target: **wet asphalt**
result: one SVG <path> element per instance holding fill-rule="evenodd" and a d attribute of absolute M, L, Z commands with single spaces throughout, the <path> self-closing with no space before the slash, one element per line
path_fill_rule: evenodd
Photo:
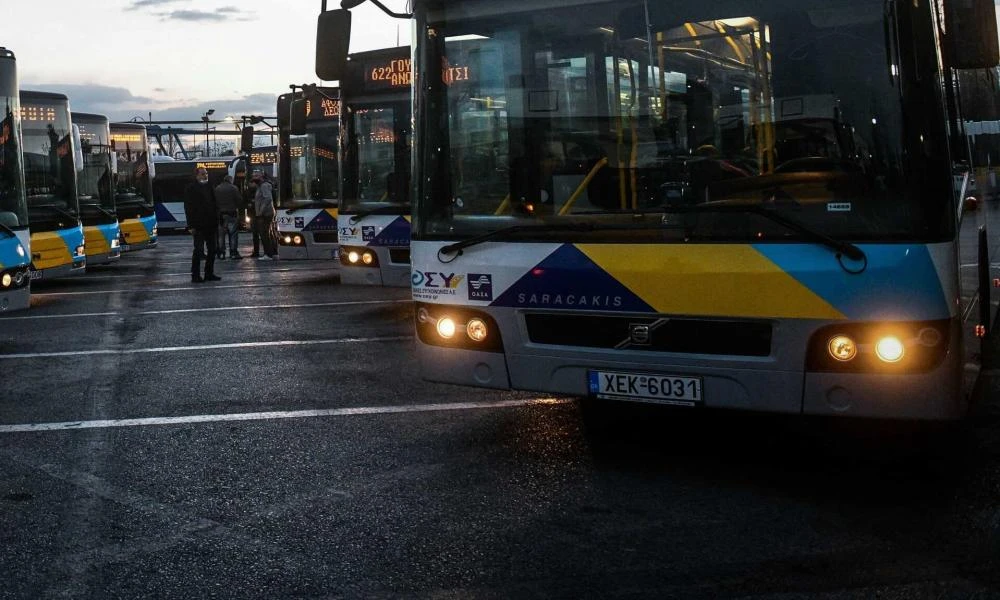
<path fill-rule="evenodd" d="M 222 282 L 191 285 L 188 236 L 162 236 L 159 249 L 126 255 L 120 262 L 76 278 L 35 284 L 31 311 L 0 317 L 0 598 L 1000 598 L 1000 417 L 990 408 L 1000 391 L 986 387 L 987 410 L 957 429 L 930 432 L 897 425 L 631 407 L 609 413 L 575 401 L 423 383 L 414 359 L 409 291 L 341 286 L 333 263 L 222 261 L 216 266 Z M 56 423 L 50 428 L 25 431 L 8 426 Z"/>

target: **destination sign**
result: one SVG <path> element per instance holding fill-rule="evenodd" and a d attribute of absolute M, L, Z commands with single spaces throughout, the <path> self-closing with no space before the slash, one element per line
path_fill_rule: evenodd
<path fill-rule="evenodd" d="M 57 107 L 53 106 L 34 105 L 22 104 L 21 109 L 21 116 L 22 122 L 55 122 L 57 119 Z"/>
<path fill-rule="evenodd" d="M 250 155 L 250 161 L 251 165 L 269 165 L 277 162 L 277 153 L 273 151 L 267 151 L 265 152 L 252 152 Z"/>
<path fill-rule="evenodd" d="M 386 89 L 407 88 L 412 85 L 412 61 L 408 58 L 403 59 L 394 59 L 378 62 L 370 62 L 365 65 L 365 84 L 368 89 Z M 443 60 L 442 67 L 442 81 L 449 86 L 457 82 L 471 80 L 472 73 L 469 66 L 452 65 L 447 60 Z"/>
<path fill-rule="evenodd" d="M 216 162 L 199 162 L 196 164 L 196 168 L 204 168 L 207 170 L 228 169 L 228 165 L 226 162 L 218 161 Z"/>
<path fill-rule="evenodd" d="M 337 119 L 340 115 L 340 104 L 339 100 L 323 98 L 319 104 L 320 110 L 313 111 L 314 104 L 312 100 L 306 99 L 306 117 L 310 120 Z"/>
<path fill-rule="evenodd" d="M 111 133 L 111 141 L 118 144 L 139 144 L 143 142 L 143 137 L 141 133 Z"/>

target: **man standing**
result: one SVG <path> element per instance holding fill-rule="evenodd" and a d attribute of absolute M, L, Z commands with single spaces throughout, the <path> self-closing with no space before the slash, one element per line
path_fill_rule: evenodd
<path fill-rule="evenodd" d="M 275 214 L 272 187 L 268 177 L 264 174 L 258 184 L 254 200 L 255 228 L 261 240 L 264 252 L 270 259 L 277 260 L 277 251 L 275 247 L 275 242 L 270 230 Z"/>
<path fill-rule="evenodd" d="M 194 241 L 194 250 L 192 256 L 192 282 L 217 281 L 221 279 L 214 274 L 214 264 L 216 256 L 217 244 L 218 211 L 214 191 L 210 184 L 207 170 L 200 166 L 196 171 L 196 181 L 188 185 L 185 191 L 184 205 L 188 225 Z M 200 262 L 204 255 L 206 261 L 204 279 L 201 275 Z"/>
<path fill-rule="evenodd" d="M 218 258 L 224 258 L 227 238 L 229 249 L 229 258 L 234 259 L 242 258 L 238 251 L 238 236 L 239 230 L 238 215 L 242 199 L 240 191 L 232 182 L 232 177 L 227 175 L 222 183 L 215 187 L 215 196 L 219 212 L 219 219 Z"/>

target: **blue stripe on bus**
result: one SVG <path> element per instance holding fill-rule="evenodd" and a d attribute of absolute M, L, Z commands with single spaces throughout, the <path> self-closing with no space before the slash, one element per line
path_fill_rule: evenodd
<path fill-rule="evenodd" d="M 851 274 L 840 267 L 833 252 L 824 246 L 807 244 L 758 244 L 753 247 L 794 278 L 835 307 L 849 319 L 889 321 L 946 319 L 951 313 L 940 279 L 927 247 L 919 244 L 872 244 L 860 246 L 867 256 L 868 266 L 862 274 Z M 853 264 L 845 258 L 845 264 L 851 268 L 862 266 Z"/>
<path fill-rule="evenodd" d="M 155 216 L 158 222 L 178 222 L 178 219 L 166 208 L 164 204 L 156 203 L 155 206 Z"/>
<path fill-rule="evenodd" d="M 0 269 L 5 269 L 10 267 L 27 265 L 29 262 L 29 258 L 26 252 L 23 256 L 17 253 L 17 248 L 21 245 L 18 238 L 14 237 L 5 237 L 0 239 Z"/>

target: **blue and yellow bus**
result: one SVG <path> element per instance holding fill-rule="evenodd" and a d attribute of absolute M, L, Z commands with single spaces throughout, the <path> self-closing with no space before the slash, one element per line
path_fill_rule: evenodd
<path fill-rule="evenodd" d="M 404 47 L 351 54 L 341 89 L 344 108 L 341 119 L 345 142 L 343 150 L 343 197 L 341 201 L 339 234 L 342 283 L 407 287 L 410 280 L 410 170 L 412 131 L 410 48 Z"/>
<path fill-rule="evenodd" d="M 119 260 L 121 253 L 121 235 L 115 199 L 114 184 L 116 166 L 111 147 L 109 121 L 106 116 L 86 113 L 72 112 L 71 118 L 73 125 L 79 130 L 84 167 L 78 172 L 77 187 L 81 218 L 84 227 L 85 247 L 88 266 L 108 264 Z"/>
<path fill-rule="evenodd" d="M 28 308 L 30 301 L 30 238 L 22 162 L 22 147 L 19 102 L 19 86 L 14 53 L 0 46 L 0 313 Z"/>
<path fill-rule="evenodd" d="M 277 103 L 279 143 L 277 149 L 277 209 L 278 253 L 280 259 L 302 259 L 336 261 L 338 257 L 338 233 L 340 186 L 339 175 L 340 102 L 338 88 L 318 87 L 279 96 Z M 304 131 L 293 131 L 291 115 L 293 100 L 305 100 L 296 107 L 303 112 Z M 250 170 L 258 170 L 261 165 L 254 164 L 252 152 Z"/>
<path fill-rule="evenodd" d="M 995 68 L 999 61 L 993 3 L 776 0 L 646 2 L 642 0 L 539 0 L 497 3 L 484 0 L 414 1 L 415 99 L 412 278 L 421 373 L 430 381 L 588 397 L 590 407 L 632 402 L 838 416 L 949 421 L 967 413 L 982 337 L 992 335 L 991 260 L 998 222 L 987 206 L 968 213 L 952 186 L 953 163 L 967 158 L 953 76 L 955 68 Z M 443 64 L 468 67 L 470 86 L 448 85 L 439 75 Z"/>
<path fill-rule="evenodd" d="M 32 279 L 44 279 L 84 273 L 86 265 L 83 227 L 81 223 L 77 190 L 77 170 L 82 163 L 78 130 L 71 125 L 69 100 L 65 95 L 45 92 L 21 91 L 20 95 L 24 149 L 24 167 L 31 236 Z"/>
<path fill-rule="evenodd" d="M 153 200 L 153 188 L 152 184 L 155 174 L 149 150 L 145 126 L 131 123 L 114 123 L 110 125 L 111 146 L 116 158 L 117 172 L 115 179 L 115 202 L 118 215 L 121 234 L 121 252 L 137 251 L 157 246 L 158 230 Z"/>

